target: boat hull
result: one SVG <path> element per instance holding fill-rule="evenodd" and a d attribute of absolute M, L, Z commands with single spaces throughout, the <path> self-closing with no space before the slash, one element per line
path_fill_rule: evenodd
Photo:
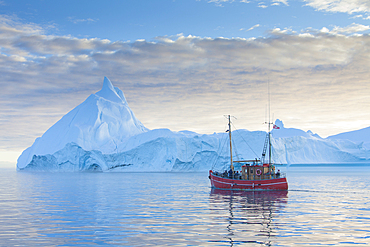
<path fill-rule="evenodd" d="M 256 180 L 250 180 L 232 179 L 213 175 L 212 170 L 209 170 L 209 178 L 211 182 L 211 186 L 212 188 L 228 190 L 240 190 L 244 191 L 263 190 L 288 190 L 288 185 L 287 181 L 285 177 L 279 178 L 268 179 Z"/>

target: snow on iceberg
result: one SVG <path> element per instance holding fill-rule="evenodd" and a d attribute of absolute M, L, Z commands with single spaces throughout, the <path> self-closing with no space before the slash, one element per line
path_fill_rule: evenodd
<path fill-rule="evenodd" d="M 108 153 L 112 152 L 128 138 L 135 135 L 148 131 L 148 130 L 135 116 L 129 107 L 122 91 L 118 88 L 114 87 L 108 78 L 104 78 L 103 88 L 98 92 L 89 96 L 86 100 L 64 116 L 55 124 L 44 133 L 41 137 L 36 139 L 32 146 L 25 150 L 18 159 L 17 168 L 24 168 L 30 163 L 34 155 L 43 155 L 52 154 L 62 149 L 69 143 L 74 143 L 78 145 L 83 149 L 89 151 L 94 150 L 98 150 L 104 153 Z"/>
<path fill-rule="evenodd" d="M 353 142 L 357 143 L 363 146 L 363 148 L 370 149 L 370 127 L 367 127 L 362 129 L 348 132 L 343 133 L 327 137 L 329 138 L 327 139 L 336 140 L 349 140 Z"/>
<path fill-rule="evenodd" d="M 211 169 L 225 169 L 229 166 L 228 133 L 215 133 L 211 135 L 202 135 L 188 131 L 173 132 L 167 129 L 148 130 L 135 116 L 129 107 L 122 91 L 112 85 L 108 78 L 104 78 L 103 88 L 98 92 L 91 95 L 81 104 L 68 113 L 48 130 L 41 137 L 36 139 L 33 145 L 25 150 L 18 159 L 17 170 L 53 171 L 200 171 L 205 171 Z M 276 120 L 275 125 L 280 128 L 272 130 L 273 158 L 274 162 L 284 164 L 289 163 L 293 164 L 357 162 L 367 160 L 370 152 L 360 143 L 349 140 L 328 138 L 324 139 L 310 131 L 305 132 L 299 129 L 285 128 L 281 120 Z M 237 160 L 261 158 L 266 132 L 258 131 L 238 130 L 233 132 L 234 151 Z"/>
<path fill-rule="evenodd" d="M 275 126 L 278 128 L 274 128 L 271 133 L 274 138 L 286 138 L 291 137 L 300 136 L 308 138 L 315 137 L 322 138 L 316 134 L 313 134 L 310 130 L 306 132 L 302 130 L 293 128 L 286 128 L 281 120 L 277 119 L 275 122 L 274 126 Z"/>

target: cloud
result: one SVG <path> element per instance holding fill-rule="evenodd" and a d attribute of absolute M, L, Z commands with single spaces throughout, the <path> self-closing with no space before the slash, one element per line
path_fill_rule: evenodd
<path fill-rule="evenodd" d="M 82 23 L 86 22 L 87 23 L 97 22 L 99 20 L 97 19 L 88 18 L 86 19 L 77 19 L 74 17 L 68 17 L 68 20 L 73 23 L 75 24 Z"/>
<path fill-rule="evenodd" d="M 244 31 L 244 30 L 246 31 L 250 31 L 260 26 L 260 24 L 257 24 L 255 25 L 250 28 L 246 30 L 243 28 L 240 29 L 240 31 Z"/>
<path fill-rule="evenodd" d="M 287 34 L 292 33 L 296 33 L 296 32 L 289 28 L 279 29 L 281 28 L 275 28 L 269 31 L 269 32 L 274 35 Z"/>
<path fill-rule="evenodd" d="M 241 0 L 237 1 L 233 0 L 208 0 L 208 3 L 213 3 L 217 5 L 218 6 L 223 6 L 224 3 L 231 3 L 236 2 L 247 3 L 251 3 L 251 1 L 247 0 Z M 287 6 L 289 6 L 288 1 L 286 0 L 271 0 L 271 5 L 278 5 L 283 4 Z M 261 2 L 258 4 L 260 8 L 262 6 L 267 7 L 267 5 L 263 2 Z M 257 0 L 253 0 L 255 1 Z"/>
<path fill-rule="evenodd" d="M 260 2 L 259 4 L 258 2 L 258 7 L 261 8 L 267 8 L 268 7 L 264 2 Z"/>
<path fill-rule="evenodd" d="M 351 14 L 354 13 L 369 13 L 370 11 L 370 2 L 367 0 L 313 0 L 303 0 L 308 3 L 306 5 L 314 8 L 321 11 L 334 12 L 339 12 Z"/>
<path fill-rule="evenodd" d="M 356 16 L 352 16 L 351 19 L 360 18 L 364 20 L 369 20 L 370 18 L 370 16 L 366 16 L 366 17 L 362 15 L 354 15 Z"/>
<path fill-rule="evenodd" d="M 91 94 L 100 90 L 104 76 L 109 77 L 115 86 L 123 90 L 130 105 L 138 118 L 149 128 L 168 128 L 174 130 L 188 129 L 201 133 L 210 133 L 223 130 L 223 114 L 232 114 L 238 116 L 238 125 L 252 130 L 265 128 L 261 125 L 265 116 L 267 81 L 270 81 L 274 116 L 284 120 L 286 126 L 300 128 L 326 135 L 338 133 L 338 125 L 348 123 L 349 119 L 356 119 L 363 124 L 370 125 L 367 113 L 370 105 L 369 93 L 370 38 L 368 34 L 351 35 L 370 27 L 354 24 L 347 27 L 320 30 L 306 30 L 302 33 L 294 33 L 288 29 L 273 29 L 268 37 L 252 39 L 232 38 L 211 38 L 181 35 L 157 37 L 154 41 L 116 42 L 99 39 L 80 39 L 75 37 L 46 35 L 39 26 L 30 24 L 24 25 L 16 20 L 3 16 L 0 28 L 0 85 L 1 89 L 0 106 L 0 149 L 23 149 L 31 145 L 33 141 L 70 110 L 82 102 Z M 359 126 L 346 125 L 351 129 Z"/>
<path fill-rule="evenodd" d="M 222 7 L 223 5 L 223 3 L 232 2 L 234 2 L 234 0 L 208 0 L 208 3 L 213 3 L 217 6 Z"/>
<path fill-rule="evenodd" d="M 324 28 L 320 31 L 332 34 L 354 34 L 370 30 L 370 26 L 368 26 L 360 24 L 352 23 L 352 24 L 346 27 L 340 27 L 336 26 L 330 31 L 326 28 Z"/>
<path fill-rule="evenodd" d="M 247 3 L 258 2 L 257 7 L 262 8 L 268 8 L 270 4 L 270 6 L 279 6 L 282 4 L 289 6 L 288 0 L 272 0 L 268 1 L 269 3 L 258 1 L 260 0 L 250 0 L 252 1 L 246 0 L 208 0 L 208 3 L 212 3 L 219 7 L 223 7 L 225 3 L 235 3 L 233 2 Z"/>
<path fill-rule="evenodd" d="M 286 0 L 272 0 L 272 5 L 278 5 L 283 4 L 287 6 L 289 6 L 288 1 Z"/>
<path fill-rule="evenodd" d="M 44 33 L 44 28 L 36 24 L 32 23 L 27 23 L 29 24 L 22 23 L 20 19 L 18 17 L 14 16 L 4 15 L 0 15 L 0 32 L 1 30 L 0 37 L 5 39 L 7 34 L 13 36 L 18 34 L 27 35 L 31 35 L 40 34 Z"/>

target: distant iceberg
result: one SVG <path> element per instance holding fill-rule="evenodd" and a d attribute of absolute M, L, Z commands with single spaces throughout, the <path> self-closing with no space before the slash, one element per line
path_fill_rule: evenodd
<path fill-rule="evenodd" d="M 229 154 L 227 148 L 223 148 L 228 137 L 226 133 L 217 133 L 210 135 L 203 135 L 188 131 L 174 132 L 167 129 L 149 130 L 137 119 L 128 104 L 122 91 L 113 85 L 108 78 L 104 78 L 103 86 L 100 91 L 89 96 L 86 100 L 64 116 L 40 137 L 36 139 L 32 146 L 23 151 L 17 162 L 17 170 L 54 171 L 197 171 L 205 171 L 212 168 L 223 169 L 229 165 Z M 344 139 L 331 137 L 324 139 L 310 131 L 306 132 L 296 129 L 285 128 L 281 120 L 276 120 L 275 125 L 279 128 L 272 131 L 273 159 L 275 163 L 335 163 L 367 161 L 370 153 L 363 141 L 358 138 L 354 141 L 349 138 Z M 233 132 L 233 140 L 238 148 L 237 157 L 241 159 L 252 159 L 259 158 L 262 153 L 266 132 L 260 131 L 237 130 Z"/>

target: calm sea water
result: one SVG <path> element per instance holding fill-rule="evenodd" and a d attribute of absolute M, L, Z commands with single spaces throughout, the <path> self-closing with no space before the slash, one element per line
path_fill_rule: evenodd
<path fill-rule="evenodd" d="M 207 173 L 41 173 L 17 172 L 11 169 L 0 169 L 0 246 L 170 246 L 357 246 L 364 246 L 370 243 L 370 165 L 352 166 L 337 165 L 319 166 L 292 166 L 287 169 L 289 192 L 234 192 L 211 190 Z"/>

